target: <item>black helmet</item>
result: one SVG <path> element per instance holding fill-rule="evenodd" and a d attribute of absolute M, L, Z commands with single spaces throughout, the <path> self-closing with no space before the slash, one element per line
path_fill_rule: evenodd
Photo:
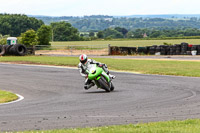
<path fill-rule="evenodd" d="M 81 55 L 80 55 L 79 59 L 82 64 L 85 64 L 87 61 L 87 55 L 83 54 Z"/>

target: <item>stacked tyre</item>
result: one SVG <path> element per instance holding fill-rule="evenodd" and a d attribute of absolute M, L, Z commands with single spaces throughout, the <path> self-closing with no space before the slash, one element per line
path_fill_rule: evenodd
<path fill-rule="evenodd" d="M 130 47 L 128 50 L 128 55 L 131 55 L 136 54 L 137 48 L 135 47 Z"/>
<path fill-rule="evenodd" d="M 161 55 L 167 55 L 167 47 L 169 46 L 164 45 L 160 45 L 161 51 Z"/>
<path fill-rule="evenodd" d="M 156 51 L 156 49 L 157 45 L 152 45 L 154 46 L 150 46 L 149 51 L 150 56 L 151 55 L 155 55 Z"/>
<path fill-rule="evenodd" d="M 194 44 L 191 48 L 191 51 L 196 51 L 197 50 L 197 46 L 195 45 Z"/>
<path fill-rule="evenodd" d="M 123 55 L 127 55 L 128 53 L 128 47 L 120 47 L 120 53 Z"/>
<path fill-rule="evenodd" d="M 188 43 L 181 43 L 181 53 L 182 55 L 186 55 L 187 53 L 188 47 Z"/>
<path fill-rule="evenodd" d="M 23 56 L 27 54 L 27 50 L 26 46 L 25 46 L 21 44 L 17 44 L 15 45 L 1 45 L 0 48 L 1 50 L 0 51 L 1 53 L 0 54 L 3 55 L 10 55 Z"/>
<path fill-rule="evenodd" d="M 169 47 L 169 55 L 176 55 L 176 47 L 177 46 L 173 45 Z"/>
<path fill-rule="evenodd" d="M 197 45 L 197 55 L 200 55 L 200 45 Z"/>
<path fill-rule="evenodd" d="M 155 51 L 156 53 L 161 52 L 161 48 L 162 47 L 158 46 L 154 49 L 157 49 Z"/>
<path fill-rule="evenodd" d="M 9 49 L 9 53 L 12 55 L 22 56 L 26 55 L 27 51 L 27 50 L 26 46 L 25 46 L 21 44 L 17 44 L 15 45 L 14 45 Z"/>
<path fill-rule="evenodd" d="M 177 44 L 175 46 L 175 55 L 180 55 L 181 53 L 181 45 Z"/>
<path fill-rule="evenodd" d="M 139 54 L 147 54 L 147 48 L 145 47 L 138 47 L 137 52 Z"/>

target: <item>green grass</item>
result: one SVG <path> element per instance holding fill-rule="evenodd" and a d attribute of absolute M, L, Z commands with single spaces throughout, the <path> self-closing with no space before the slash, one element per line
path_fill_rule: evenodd
<path fill-rule="evenodd" d="M 97 61 L 104 63 L 108 65 L 109 69 L 114 70 L 125 71 L 134 72 L 138 72 L 146 74 L 153 74 L 168 75 L 187 76 L 196 77 L 200 77 L 200 61 L 182 61 L 162 60 L 152 60 L 132 59 L 121 59 L 101 58 L 93 58 Z M 63 57 L 43 56 L 29 56 L 19 57 L 9 56 L 7 57 L 2 57 L 0 58 L 0 62 L 13 62 L 28 63 L 52 65 L 63 66 L 73 66 L 77 67 L 77 65 L 79 61 L 78 57 Z"/>
<path fill-rule="evenodd" d="M 200 77 L 200 62 L 190 61 L 178 61 L 160 60 L 149 60 L 125 59 L 96 59 L 98 60 L 107 64 L 108 64 L 109 68 L 113 69 L 114 70 L 130 71 L 135 72 L 139 72 L 145 74 L 152 74 L 167 75 L 186 76 L 196 77 Z"/>
<path fill-rule="evenodd" d="M 13 101 L 19 98 L 18 97 L 18 96 L 10 92 L 0 90 L 0 103 L 4 103 Z"/>
<path fill-rule="evenodd" d="M 133 124 L 127 125 L 111 126 L 99 127 L 89 128 L 85 128 L 67 129 L 57 130 L 39 131 L 26 131 L 22 133 L 199 133 L 200 131 L 200 120 L 198 119 L 193 119 L 195 120 L 176 121 L 157 122 L 154 122 L 142 124 Z"/>
<path fill-rule="evenodd" d="M 18 56 L 5 56 L 0 58 L 0 62 L 15 62 L 23 64 L 40 64 L 49 65 L 66 66 L 77 66 L 79 59 L 78 61 L 78 57 L 61 57 L 45 56 L 20 56 L 22 57 Z"/>
<path fill-rule="evenodd" d="M 59 46 L 57 47 L 75 45 L 75 46 L 86 45 L 91 46 L 100 45 L 102 47 L 107 47 L 108 44 L 111 44 L 111 46 L 125 46 L 140 47 L 144 46 L 159 45 L 163 45 L 164 42 L 171 44 L 179 44 L 183 42 L 186 42 L 190 44 L 200 44 L 200 39 L 181 39 L 165 40 L 126 40 L 119 39 L 117 40 L 113 40 L 109 41 L 105 40 L 89 41 L 77 41 L 61 42 L 51 42 L 52 46 Z"/>

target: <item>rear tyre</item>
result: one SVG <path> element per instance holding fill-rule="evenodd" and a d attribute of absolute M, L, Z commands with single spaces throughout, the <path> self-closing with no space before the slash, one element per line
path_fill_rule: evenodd
<path fill-rule="evenodd" d="M 110 92 L 110 88 L 109 84 L 105 78 L 105 77 L 102 76 L 98 81 L 100 86 L 102 86 L 100 87 L 106 91 L 106 92 Z"/>

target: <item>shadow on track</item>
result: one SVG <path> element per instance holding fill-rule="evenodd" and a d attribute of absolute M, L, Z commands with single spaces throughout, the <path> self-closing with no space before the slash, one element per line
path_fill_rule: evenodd
<path fill-rule="evenodd" d="M 101 91 L 95 91 L 85 92 L 85 93 L 89 94 L 93 94 L 104 93 L 108 93 L 106 94 L 112 93 L 119 92 L 121 91 L 117 91 L 115 90 L 111 92 L 107 92 L 103 90 Z"/>

